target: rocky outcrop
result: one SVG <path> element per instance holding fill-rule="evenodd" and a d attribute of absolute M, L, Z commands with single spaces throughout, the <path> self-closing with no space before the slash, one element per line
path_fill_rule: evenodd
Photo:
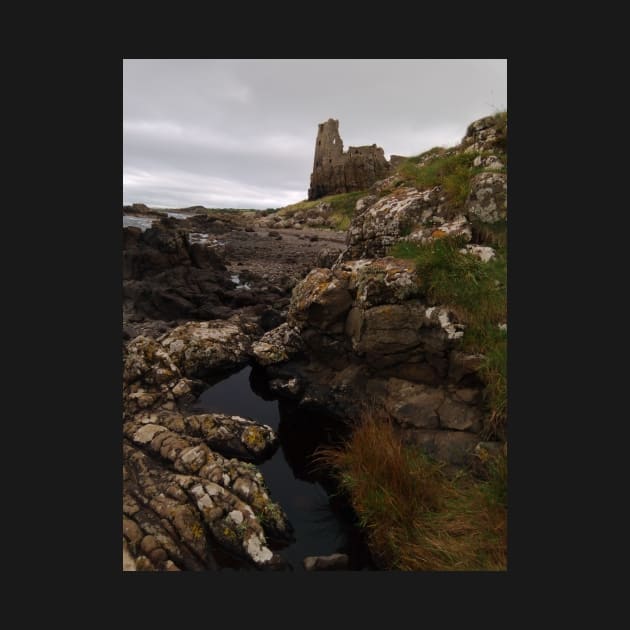
<path fill-rule="evenodd" d="M 499 151 L 505 153 L 507 152 L 507 114 L 499 115 L 493 116 L 489 116 L 476 120 L 469 125 L 461 144 L 462 149 L 466 152 L 492 152 Z"/>
<path fill-rule="evenodd" d="M 291 529 L 281 508 L 270 500 L 261 476 L 252 465 L 232 460 L 225 460 L 200 443 L 173 433 L 162 427 L 147 424 L 137 428 L 132 425 L 125 425 L 125 433 L 132 440 L 123 442 L 123 534 L 127 547 L 123 552 L 123 561 L 139 570 L 200 570 L 217 568 L 212 546 L 219 546 L 260 568 L 281 561 L 268 547 L 266 535 L 290 537 Z M 162 457 L 162 463 L 142 451 L 146 450 Z"/>
<path fill-rule="evenodd" d="M 186 414 L 186 403 L 194 400 L 204 384 L 192 377 L 241 366 L 250 351 L 252 337 L 262 331 L 247 320 L 237 316 L 228 321 L 189 322 L 156 339 L 140 336 L 130 341 L 125 348 L 123 370 L 123 565 L 129 570 L 200 570 L 216 568 L 215 551 L 221 548 L 258 567 L 277 566 L 281 560 L 268 546 L 267 537 L 286 541 L 291 539 L 292 528 L 281 507 L 272 501 L 261 474 L 251 462 L 262 462 L 278 448 L 278 438 L 272 429 L 251 419 L 214 413 Z"/>
<path fill-rule="evenodd" d="M 322 201 L 311 207 L 306 207 L 294 210 L 289 208 L 282 212 L 264 216 L 258 219 L 258 224 L 262 227 L 267 227 L 279 229 L 330 228 L 334 226 L 331 216 L 333 212 L 333 208 L 330 203 Z"/>
<path fill-rule="evenodd" d="M 453 216 L 452 209 L 438 187 L 422 191 L 409 187 L 399 187 L 392 193 L 380 198 L 373 196 L 358 200 L 356 210 L 347 235 L 347 247 L 340 260 L 355 260 L 359 258 L 369 257 L 373 258 L 385 256 L 393 244 L 401 240 L 424 242 L 449 235 L 462 237 L 469 242 L 473 233 L 466 217 L 460 214 Z"/>
<path fill-rule="evenodd" d="M 291 327 L 287 323 L 283 323 L 278 327 L 269 331 L 259 340 L 253 343 L 252 348 L 252 353 L 259 364 L 265 366 L 274 364 L 285 361 L 301 352 L 303 348 L 303 343 L 297 328 Z"/>
<path fill-rule="evenodd" d="M 507 218 L 507 177 L 504 173 L 492 172 L 483 172 L 472 178 L 470 192 L 465 207 L 467 215 L 485 223 L 492 223 Z"/>
<path fill-rule="evenodd" d="M 391 170 L 391 166 L 385 158 L 383 149 L 375 145 L 356 147 L 349 147 L 347 152 L 343 152 L 343 143 L 339 133 L 339 120 L 330 119 L 318 126 L 313 168 L 308 195 L 309 201 L 328 195 L 364 190 L 371 186 L 374 182 L 387 176 Z"/>
<path fill-rule="evenodd" d="M 124 350 L 123 369 L 123 416 L 129 417 L 140 411 L 150 409 L 175 410 L 179 399 L 192 401 L 203 385 L 183 377 L 181 371 L 161 344 L 149 337 L 139 336 L 128 343 Z"/>
<path fill-rule="evenodd" d="M 228 320 L 214 320 L 203 322 L 188 322 L 171 330 L 159 337 L 157 341 L 165 348 L 172 360 L 186 377 L 200 378 L 210 373 L 233 369 L 243 366 L 247 362 L 252 341 L 261 331 L 255 323 L 250 320 L 235 315 Z"/>
<path fill-rule="evenodd" d="M 365 257 L 379 257 L 387 255 L 393 245 L 400 241 L 424 242 L 448 236 L 459 236 L 465 242 L 470 242 L 473 236 L 472 222 L 493 223 L 507 218 L 507 176 L 505 172 L 504 142 L 508 133 L 506 119 L 501 116 L 491 116 L 472 123 L 460 145 L 447 150 L 437 149 L 427 152 L 414 163 L 421 168 L 436 159 L 442 160 L 468 152 L 477 152 L 471 166 L 468 197 L 458 202 L 451 201 L 442 184 L 423 189 L 417 188 L 399 172 L 373 184 L 368 194 L 357 201 L 355 210 L 347 235 L 347 246 L 340 260 L 354 260 Z"/>
<path fill-rule="evenodd" d="M 150 411 L 137 413 L 133 420 L 137 423 L 163 427 L 168 430 L 195 438 L 199 438 L 212 449 L 224 454 L 229 454 L 240 459 L 257 462 L 264 461 L 278 448 L 278 438 L 270 426 L 260 424 L 251 419 L 238 416 L 230 416 L 218 413 L 208 413 L 192 415 L 186 415 L 182 413 L 158 411 Z"/>
<path fill-rule="evenodd" d="M 215 315 L 215 310 L 230 301 L 225 292 L 234 288 L 225 265 L 216 253 L 204 245 L 190 243 L 186 232 L 173 228 L 174 219 L 164 219 L 144 232 L 136 228 L 123 228 L 123 311 L 129 319 L 212 319 Z"/>
<path fill-rule="evenodd" d="M 382 406 L 409 440 L 425 445 L 427 450 L 451 463 L 462 463 L 472 450 L 485 423 L 481 393 L 483 386 L 478 374 L 483 357 L 461 353 L 458 343 L 465 329 L 452 311 L 427 299 L 422 282 L 413 265 L 406 261 L 387 257 L 373 260 L 367 259 L 340 263 L 333 269 L 315 269 L 294 289 L 287 322 L 283 327 L 267 333 L 265 346 L 254 344 L 253 355 L 267 369 L 270 387 L 277 395 L 293 399 L 305 406 L 319 406 L 341 416 L 358 416 L 367 404 Z"/>

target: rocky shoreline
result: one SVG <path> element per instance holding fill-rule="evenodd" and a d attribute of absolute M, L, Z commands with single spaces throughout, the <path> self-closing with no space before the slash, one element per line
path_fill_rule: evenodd
<path fill-rule="evenodd" d="M 279 438 L 274 429 L 251 418 L 215 413 L 190 413 L 190 407 L 209 383 L 248 364 L 257 367 L 272 395 L 306 412 L 321 410 L 350 421 L 369 408 L 383 408 L 392 419 L 402 437 L 454 470 L 473 466 L 480 450 L 497 450 L 502 442 L 487 430 L 491 423 L 480 372 L 484 356 L 463 350 L 460 342 L 468 326 L 457 310 L 431 299 L 424 280 L 411 261 L 387 255 L 395 243 L 428 243 L 454 235 L 467 245 L 461 251 L 487 262 L 496 252 L 479 225 L 507 219 L 507 181 L 502 162 L 493 152 L 500 139 L 494 116 L 473 123 L 455 154 L 478 153 L 482 156 L 464 204 L 455 204 L 439 185 L 424 190 L 395 175 L 375 183 L 357 202 L 348 233 L 315 227 L 322 216 L 319 206 L 286 220 L 250 212 L 206 212 L 175 219 L 139 206 L 124 208 L 123 214 L 152 221 L 150 228 L 123 228 L 123 569 L 127 570 L 217 570 L 221 553 L 227 553 L 254 569 L 287 569 L 278 547 L 291 541 L 294 531 L 281 504 L 275 503 L 257 466 L 278 450 Z M 348 569 L 348 559 L 334 555 L 304 559 L 307 570 Z"/>
<path fill-rule="evenodd" d="M 123 228 L 123 565 L 129 570 L 216 570 L 218 547 L 256 568 L 283 568 L 282 558 L 270 549 L 268 540 L 285 544 L 291 540 L 292 528 L 280 506 L 271 500 L 263 479 L 255 464 L 268 459 L 278 448 L 278 437 L 271 428 L 252 419 L 222 414 L 187 414 L 186 409 L 212 380 L 252 361 L 251 344 L 286 318 L 292 288 L 315 265 L 322 248 L 341 250 L 343 242 L 338 234 L 314 229 L 288 231 L 281 238 L 236 214 L 220 218 L 196 215 L 183 220 L 135 210 L 133 216 L 155 219 L 152 226 L 144 231 L 136 227 Z M 223 239 L 219 246 L 197 238 L 199 234 Z M 282 250 L 277 247 L 278 240 L 284 240 Z"/>

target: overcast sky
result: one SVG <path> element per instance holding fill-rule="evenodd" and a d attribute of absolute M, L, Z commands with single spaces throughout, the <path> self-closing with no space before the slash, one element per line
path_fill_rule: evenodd
<path fill-rule="evenodd" d="M 460 141 L 471 121 L 507 107 L 507 60 L 124 60 L 123 65 L 123 204 L 140 203 L 160 207 L 184 207 L 188 206 L 260 208 L 280 207 L 306 198 L 313 162 L 317 125 L 331 117 L 339 120 L 344 147 L 374 144 L 383 147 L 385 154 L 414 155 L 434 146 L 450 146 Z"/>

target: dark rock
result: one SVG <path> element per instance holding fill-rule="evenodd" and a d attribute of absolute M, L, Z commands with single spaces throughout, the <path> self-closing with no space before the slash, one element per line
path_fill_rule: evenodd
<path fill-rule="evenodd" d="M 260 324 L 263 330 L 266 332 L 281 325 L 283 323 L 284 319 L 278 311 L 272 308 L 268 308 L 261 314 L 260 319 Z"/>
<path fill-rule="evenodd" d="M 387 397 L 385 401 L 385 408 L 397 422 L 404 426 L 430 429 L 439 427 L 438 409 L 443 403 L 445 395 L 443 390 L 413 383 L 400 379 L 390 378 L 387 383 Z"/>
<path fill-rule="evenodd" d="M 415 266 L 408 261 L 384 258 L 339 263 L 332 269 L 315 268 L 293 291 L 286 323 L 268 332 L 251 346 L 253 357 L 266 371 L 274 392 L 279 396 L 298 401 L 300 407 L 320 407 L 336 415 L 352 419 L 360 414 L 366 404 L 383 409 L 404 433 L 431 432 L 421 434 L 426 449 L 440 459 L 457 466 L 467 458 L 462 449 L 478 439 L 472 434 L 480 430 L 483 420 L 481 381 L 474 382 L 482 357 L 464 354 L 457 349 L 465 328 L 448 308 L 427 304 Z M 453 437 L 459 433 L 467 433 L 466 437 Z"/>
<path fill-rule="evenodd" d="M 189 243 L 185 232 L 169 228 L 169 220 L 163 220 L 144 232 L 128 228 L 123 229 L 123 310 L 129 316 L 133 314 L 137 317 L 155 319 L 201 319 L 209 317 L 213 308 L 224 304 L 226 294 L 221 292 L 230 287 L 229 274 L 220 257 L 210 249 L 197 244 L 193 245 Z"/>
<path fill-rule="evenodd" d="M 474 449 L 479 440 L 478 436 L 464 431 L 452 431 L 419 429 L 411 431 L 406 431 L 402 433 L 404 441 L 419 447 L 430 456 L 456 466 L 468 466 L 472 461 Z"/>
<path fill-rule="evenodd" d="M 450 399 L 446 399 L 438 409 L 440 425 L 445 429 L 466 430 L 473 432 L 478 432 L 481 427 L 481 419 L 482 415 L 479 409 L 463 403 Z"/>
<path fill-rule="evenodd" d="M 347 570 L 349 566 L 349 557 L 345 554 L 340 554 L 338 553 L 327 556 L 311 556 L 304 558 L 303 563 L 306 571 L 333 570 Z"/>

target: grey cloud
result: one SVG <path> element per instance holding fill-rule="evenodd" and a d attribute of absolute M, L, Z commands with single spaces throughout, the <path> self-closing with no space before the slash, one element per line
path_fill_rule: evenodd
<path fill-rule="evenodd" d="M 221 60 L 126 60 L 123 65 L 124 203 L 140 202 L 173 207 L 191 205 L 264 208 L 280 206 L 305 198 L 309 182 L 317 124 L 331 117 L 340 119 L 340 132 L 346 146 L 377 143 L 387 154 L 413 155 L 436 145 L 448 146 L 461 140 L 468 122 L 507 106 L 507 62 L 503 60 L 384 60 L 299 60 L 237 61 Z"/>

